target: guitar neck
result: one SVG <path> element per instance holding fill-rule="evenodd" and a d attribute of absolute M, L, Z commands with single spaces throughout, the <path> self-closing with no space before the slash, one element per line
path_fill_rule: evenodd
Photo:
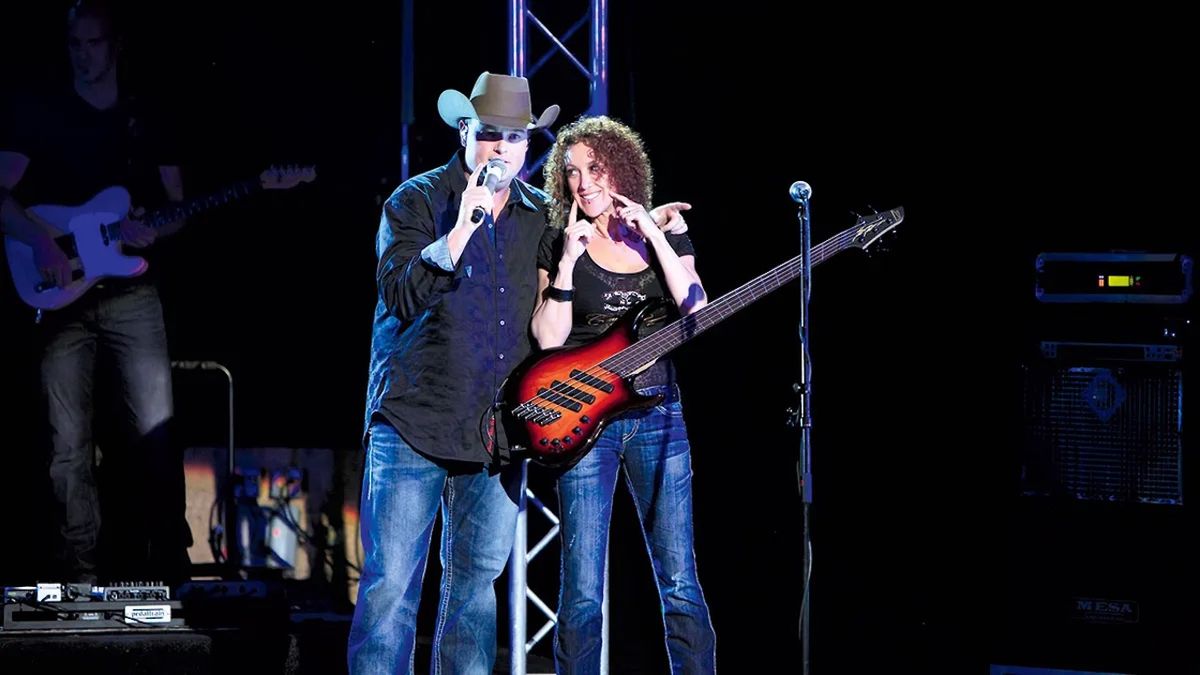
<path fill-rule="evenodd" d="M 172 205 L 155 211 L 143 220 L 143 224 L 156 229 L 162 227 L 167 224 L 240 199 L 261 190 L 262 186 L 259 180 L 249 179 L 229 185 L 221 190 L 200 198 L 192 199 L 177 205 Z"/>
<path fill-rule="evenodd" d="M 623 377 L 627 376 L 661 357 L 798 277 L 803 269 L 802 256 L 797 256 L 709 303 L 699 310 L 675 321 L 644 339 L 634 343 L 603 362 L 600 366 Z M 813 247 L 810 252 L 810 266 L 818 265 L 851 245 L 856 230 L 851 228 Z"/>

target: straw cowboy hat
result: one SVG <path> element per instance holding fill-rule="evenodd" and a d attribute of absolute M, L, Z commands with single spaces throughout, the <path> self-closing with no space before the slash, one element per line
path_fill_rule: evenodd
<path fill-rule="evenodd" d="M 447 125 L 457 128 L 461 118 L 473 118 L 497 127 L 536 129 L 547 127 L 555 121 L 560 111 L 559 105 L 550 105 L 538 118 L 533 116 L 528 82 L 527 78 L 493 74 L 484 71 L 478 78 L 469 98 L 456 90 L 445 90 L 438 99 L 438 112 Z"/>

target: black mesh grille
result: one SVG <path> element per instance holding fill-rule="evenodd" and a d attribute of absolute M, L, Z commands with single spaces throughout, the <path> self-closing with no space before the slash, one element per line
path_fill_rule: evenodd
<path fill-rule="evenodd" d="M 1182 369 L 1178 363 L 1128 360 L 1125 364 L 1113 359 L 1113 345 L 1097 345 L 1098 352 L 1109 356 L 1087 364 L 1086 345 L 1077 345 L 1070 359 L 1052 358 L 1027 368 L 1025 405 L 1028 439 L 1023 481 L 1026 493 L 1062 495 L 1078 499 L 1182 505 Z M 1150 354 L 1150 350 L 1133 351 Z"/>

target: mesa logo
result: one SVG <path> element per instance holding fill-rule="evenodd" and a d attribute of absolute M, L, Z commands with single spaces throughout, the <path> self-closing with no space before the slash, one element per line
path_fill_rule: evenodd
<path fill-rule="evenodd" d="M 1120 623 L 1133 624 L 1139 621 L 1139 609 L 1136 601 L 1101 598 L 1072 598 L 1072 608 L 1071 615 L 1072 619 L 1092 623 Z"/>

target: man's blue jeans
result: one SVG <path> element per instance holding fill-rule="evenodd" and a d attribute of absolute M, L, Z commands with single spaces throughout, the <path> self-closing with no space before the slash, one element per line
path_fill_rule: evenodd
<path fill-rule="evenodd" d="M 370 427 L 360 509 L 362 540 L 365 556 L 347 654 L 352 675 L 412 673 L 418 608 L 432 530 L 440 506 L 443 524 L 440 551 L 443 572 L 432 654 L 432 673 L 491 673 L 495 658 L 497 642 L 495 582 L 505 568 L 514 541 L 520 484 L 520 465 L 513 465 L 498 473 L 489 474 L 481 464 L 460 464 L 434 461 L 412 449 L 388 423 L 376 420 Z"/>

